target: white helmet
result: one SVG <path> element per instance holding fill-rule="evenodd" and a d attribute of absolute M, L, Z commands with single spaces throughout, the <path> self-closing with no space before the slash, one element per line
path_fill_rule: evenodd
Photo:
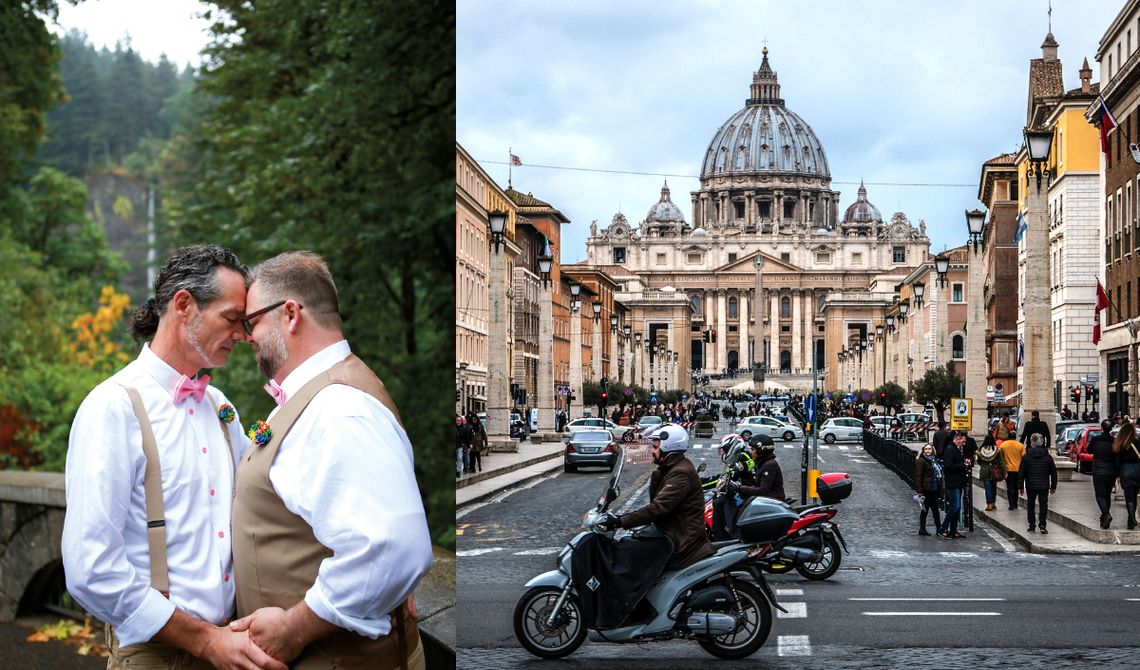
<path fill-rule="evenodd" d="M 689 437 L 687 432 L 684 428 L 675 425 L 671 425 L 654 433 L 651 439 L 656 440 L 660 440 L 661 443 L 659 448 L 662 453 L 678 452 L 682 452 L 688 449 L 689 445 Z"/>
<path fill-rule="evenodd" d="M 723 437 L 718 448 L 720 458 L 723 463 L 730 452 L 735 444 L 744 442 L 743 438 L 738 433 L 729 433 Z"/>

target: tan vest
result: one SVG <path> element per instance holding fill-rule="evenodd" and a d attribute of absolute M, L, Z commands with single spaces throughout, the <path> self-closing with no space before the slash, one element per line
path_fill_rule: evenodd
<path fill-rule="evenodd" d="M 289 511 L 274 490 L 269 478 L 269 470 L 281 443 L 297 419 L 320 390 L 332 384 L 342 384 L 364 391 L 387 407 L 399 422 L 399 415 L 382 382 L 358 357 L 352 355 L 307 383 L 280 408 L 271 422 L 272 439 L 265 447 L 251 446 L 236 471 L 231 532 L 238 617 L 243 617 L 262 607 L 273 606 L 287 609 L 300 602 L 316 580 L 320 563 L 334 553 L 316 539 L 310 526 L 300 517 Z M 405 666 L 409 654 L 416 649 L 419 639 L 417 625 L 402 605 L 392 612 L 392 633 L 375 640 L 344 630 L 310 645 L 290 667 L 307 669 L 328 668 L 387 670 Z M 333 443 L 321 448 L 337 448 Z"/>

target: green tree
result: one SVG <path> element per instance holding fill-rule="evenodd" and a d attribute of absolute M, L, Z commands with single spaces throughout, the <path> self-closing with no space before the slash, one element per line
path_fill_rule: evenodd
<path fill-rule="evenodd" d="M 165 186 L 175 242 L 223 240 L 250 263 L 297 247 L 310 249 L 324 256 L 338 284 L 345 333 L 355 352 L 372 366 L 390 389 L 415 449 L 416 470 L 436 542 L 454 543 L 454 488 L 451 477 L 450 378 L 454 358 L 452 281 L 445 279 L 454 267 L 454 5 L 440 1 L 395 5 L 378 1 L 268 0 L 254 4 L 237 0 L 219 0 L 210 11 L 212 37 L 199 83 L 205 98 L 204 119 L 172 141 L 167 164 L 180 170 Z M 239 358 L 219 373 L 226 377 L 256 376 L 253 366 Z M 235 399 L 258 408 L 257 392 Z"/>
<path fill-rule="evenodd" d="M 918 403 L 934 405 L 937 416 L 936 421 L 940 423 L 944 421 L 944 412 L 951 402 L 951 398 L 957 396 L 960 391 L 962 380 L 956 373 L 952 362 L 948 362 L 945 366 L 936 367 L 927 371 L 923 377 L 915 382 L 913 388 L 913 397 Z"/>
<path fill-rule="evenodd" d="M 907 391 L 893 381 L 888 381 L 873 391 L 873 403 L 877 404 L 884 405 L 887 410 L 894 409 L 896 414 L 900 411 L 907 398 Z"/>

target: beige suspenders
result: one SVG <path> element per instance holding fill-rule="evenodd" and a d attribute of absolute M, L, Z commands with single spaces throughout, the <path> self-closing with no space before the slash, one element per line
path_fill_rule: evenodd
<path fill-rule="evenodd" d="M 161 466 L 153 430 L 137 388 L 123 385 L 130 399 L 134 413 L 141 429 L 143 452 L 147 462 L 144 479 L 144 485 L 151 586 L 160 592 L 164 597 L 169 598 L 169 580 L 164 505 L 162 493 Z M 223 423 L 221 427 L 233 462 L 233 450 L 230 435 Z M 216 417 L 217 408 L 213 398 L 208 395 Z"/>

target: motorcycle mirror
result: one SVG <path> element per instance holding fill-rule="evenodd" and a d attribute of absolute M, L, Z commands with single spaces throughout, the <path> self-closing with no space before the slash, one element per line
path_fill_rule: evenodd
<path fill-rule="evenodd" d="M 706 470 L 707 464 L 708 463 L 703 462 L 698 466 L 697 470 L 698 474 L 703 472 Z"/>

